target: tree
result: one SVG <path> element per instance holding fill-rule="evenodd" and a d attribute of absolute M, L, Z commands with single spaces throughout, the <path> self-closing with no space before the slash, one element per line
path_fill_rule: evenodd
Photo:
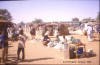
<path fill-rule="evenodd" d="M 92 20 L 90 16 L 89 18 L 86 18 L 81 21 L 84 22 L 91 22 L 95 21 L 93 18 Z"/>
<path fill-rule="evenodd" d="M 22 20 L 19 24 L 20 26 L 24 26 L 25 24 Z"/>
<path fill-rule="evenodd" d="M 79 19 L 77 18 L 73 18 L 72 21 L 79 22 Z"/>
<path fill-rule="evenodd" d="M 43 22 L 42 19 L 34 19 L 36 20 L 31 22 L 33 23 L 42 23 Z"/>
<path fill-rule="evenodd" d="M 12 19 L 12 17 L 9 11 L 5 9 L 0 9 L 0 19 L 2 20 L 6 20 L 11 21 Z"/>

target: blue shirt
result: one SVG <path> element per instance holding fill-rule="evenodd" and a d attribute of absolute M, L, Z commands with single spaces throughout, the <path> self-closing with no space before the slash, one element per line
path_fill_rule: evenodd
<path fill-rule="evenodd" d="M 2 46 L 3 49 L 4 46 L 4 35 L 2 34 L 1 33 L 0 38 Z"/>

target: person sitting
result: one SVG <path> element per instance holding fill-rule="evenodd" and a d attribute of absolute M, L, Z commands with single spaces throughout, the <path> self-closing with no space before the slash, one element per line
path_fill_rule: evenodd
<path fill-rule="evenodd" d="M 43 45 L 47 46 L 47 45 L 50 41 L 50 37 L 49 39 L 48 35 L 44 35 L 43 40 Z"/>

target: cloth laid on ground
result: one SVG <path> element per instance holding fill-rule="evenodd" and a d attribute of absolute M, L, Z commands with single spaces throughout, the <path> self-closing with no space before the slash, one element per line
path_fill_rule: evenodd
<path fill-rule="evenodd" d="M 63 43 L 58 43 L 54 48 L 59 50 L 66 51 L 67 47 L 68 47 L 67 43 L 61 44 Z"/>
<path fill-rule="evenodd" d="M 59 36 L 59 39 L 62 43 L 64 40 L 63 36 Z"/>
<path fill-rule="evenodd" d="M 71 39 L 71 36 L 65 36 L 66 39 L 69 40 Z"/>
<path fill-rule="evenodd" d="M 54 43 L 52 42 L 50 42 L 46 45 L 49 47 L 53 47 L 54 45 Z"/>
<path fill-rule="evenodd" d="M 58 44 L 53 48 L 60 50 L 64 50 L 64 44 L 58 43 L 60 44 Z"/>
<path fill-rule="evenodd" d="M 72 36 L 65 36 L 65 39 L 67 39 L 67 43 L 70 43 L 71 37 Z"/>
<path fill-rule="evenodd" d="M 60 42 L 56 40 L 54 41 L 52 41 L 47 44 L 48 47 L 54 47 L 55 46 Z"/>
<path fill-rule="evenodd" d="M 83 34 L 82 30 L 78 30 L 74 31 L 71 31 L 68 33 L 72 34 L 76 34 L 83 35 Z"/>
<path fill-rule="evenodd" d="M 82 44 L 81 40 L 80 39 L 76 39 L 72 37 L 71 38 L 69 42 L 69 43 L 74 44 Z"/>
<path fill-rule="evenodd" d="M 52 42 L 54 42 L 54 46 L 55 46 L 60 42 L 56 40 L 54 41 Z"/>
<path fill-rule="evenodd" d="M 67 41 L 71 40 L 71 36 L 66 36 L 64 37 L 68 40 Z"/>
<path fill-rule="evenodd" d="M 65 50 L 67 47 L 67 41 L 64 41 L 67 39 L 62 36 L 59 36 L 59 39 L 60 41 L 56 43 L 58 44 L 54 43 L 56 44 L 54 48 L 58 49 L 59 50 Z M 55 40 L 55 42 L 56 42 L 56 41 Z"/>

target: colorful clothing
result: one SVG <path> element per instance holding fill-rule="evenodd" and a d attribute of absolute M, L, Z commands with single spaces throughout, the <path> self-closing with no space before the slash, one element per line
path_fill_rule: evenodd
<path fill-rule="evenodd" d="M 2 34 L 0 35 L 1 47 L 4 48 L 4 35 Z"/>
<path fill-rule="evenodd" d="M 24 48 L 25 46 L 25 42 L 26 38 L 25 35 L 19 35 L 18 47 L 20 48 Z"/>
<path fill-rule="evenodd" d="M 88 25 L 87 32 L 88 36 L 88 40 L 91 41 L 92 39 L 93 31 L 93 27 L 89 26 Z"/>
<path fill-rule="evenodd" d="M 20 57 L 19 58 L 20 55 L 21 50 L 22 52 L 22 59 L 26 58 L 25 57 L 25 51 L 24 53 L 25 49 L 24 51 L 25 45 L 26 37 L 23 33 L 23 35 L 19 35 L 18 48 L 17 53 L 18 57 L 18 61 Z"/>

